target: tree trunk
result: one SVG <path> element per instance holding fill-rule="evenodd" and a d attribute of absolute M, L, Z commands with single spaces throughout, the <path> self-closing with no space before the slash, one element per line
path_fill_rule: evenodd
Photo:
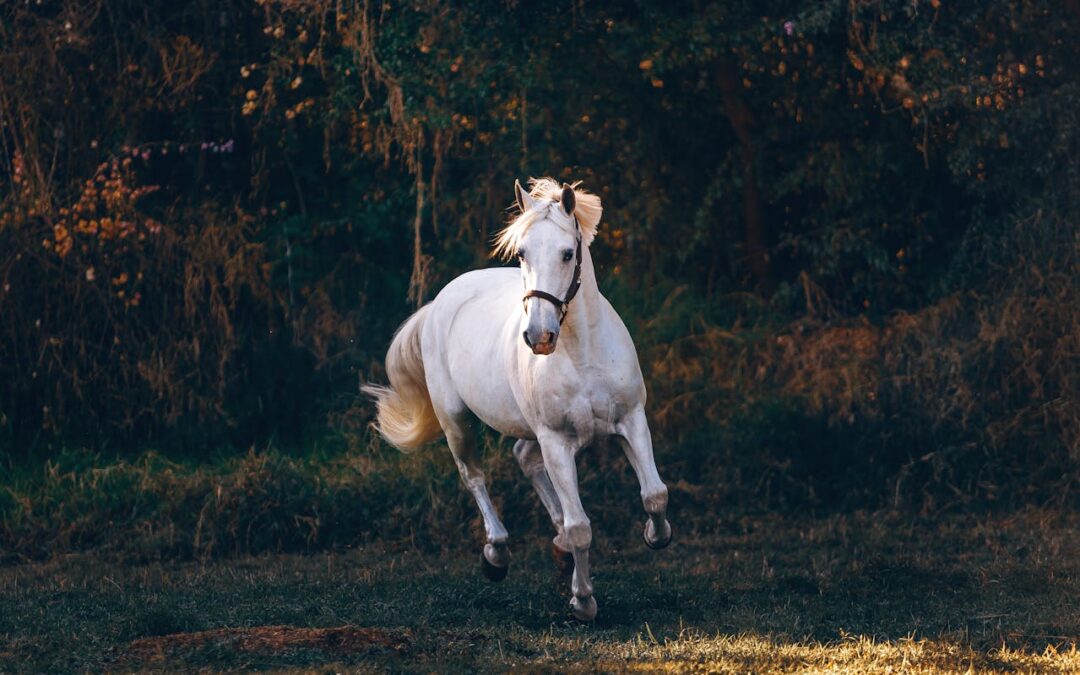
<path fill-rule="evenodd" d="M 724 63 L 717 74 L 716 83 L 723 97 L 723 105 L 725 113 L 738 141 L 743 174 L 742 207 L 744 226 L 744 246 L 751 274 L 755 285 L 763 291 L 770 291 L 773 283 L 769 252 L 769 230 L 762 203 L 757 179 L 756 158 L 752 136 L 754 125 L 753 115 L 742 97 L 737 68 L 734 64 Z"/>

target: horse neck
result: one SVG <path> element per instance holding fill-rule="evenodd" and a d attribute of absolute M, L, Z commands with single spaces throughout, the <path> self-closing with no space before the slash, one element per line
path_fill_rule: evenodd
<path fill-rule="evenodd" d="M 593 340 L 597 335 L 602 313 L 602 301 L 589 248 L 582 247 L 581 284 L 579 291 L 569 306 L 563 329 L 564 336 L 571 338 L 566 345 L 574 349 L 586 351 L 594 347 Z"/>

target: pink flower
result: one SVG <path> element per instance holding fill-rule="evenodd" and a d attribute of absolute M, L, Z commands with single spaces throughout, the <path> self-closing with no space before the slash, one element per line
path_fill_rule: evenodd
<path fill-rule="evenodd" d="M 788 20 L 783 23 L 783 27 L 784 31 L 787 36 L 792 36 L 795 28 L 795 24 L 793 20 Z"/>

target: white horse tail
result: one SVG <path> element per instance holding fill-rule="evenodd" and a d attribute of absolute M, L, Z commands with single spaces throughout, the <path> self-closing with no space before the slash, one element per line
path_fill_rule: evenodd
<path fill-rule="evenodd" d="M 374 427 L 388 442 L 403 451 L 412 451 L 437 438 L 443 433 L 434 411 L 427 388 L 420 337 L 429 306 L 424 306 L 410 317 L 398 330 L 388 350 L 385 363 L 390 387 L 366 383 L 361 390 L 375 399 L 377 407 L 377 420 Z"/>

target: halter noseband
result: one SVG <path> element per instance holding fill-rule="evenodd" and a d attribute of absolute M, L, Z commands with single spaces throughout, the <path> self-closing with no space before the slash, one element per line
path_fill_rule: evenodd
<path fill-rule="evenodd" d="M 576 295 L 581 285 L 582 238 L 579 224 L 575 214 L 574 222 L 577 233 L 577 239 L 575 256 L 576 261 L 570 285 L 563 299 L 541 290 L 530 290 L 525 293 L 522 300 L 525 312 L 528 313 L 527 306 L 528 299 L 534 297 L 542 299 L 554 304 L 560 313 L 559 323 L 562 324 L 568 312 L 569 303 Z"/>

